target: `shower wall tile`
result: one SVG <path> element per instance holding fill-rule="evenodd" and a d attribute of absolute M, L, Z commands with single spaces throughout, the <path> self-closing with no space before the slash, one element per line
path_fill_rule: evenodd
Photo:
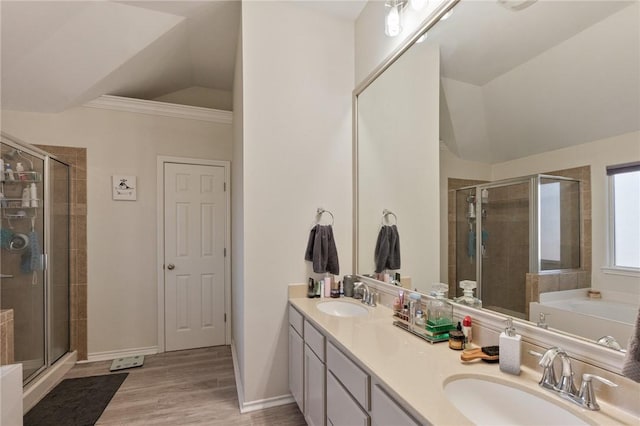
<path fill-rule="evenodd" d="M 13 309 L 6 309 L 1 311 L 0 312 L 0 365 L 14 364 L 14 318 Z"/>
<path fill-rule="evenodd" d="M 539 281 L 538 285 L 539 293 L 554 292 L 560 290 L 559 283 L 559 278 L 557 274 L 545 274 L 543 275 L 539 275 Z"/>
<path fill-rule="evenodd" d="M 567 273 L 563 273 L 559 274 L 559 290 L 573 290 L 578 288 L 578 274 L 575 272 L 569 272 Z"/>
<path fill-rule="evenodd" d="M 78 360 L 85 360 L 87 356 L 87 291 L 88 287 L 87 264 L 87 176 L 87 148 L 41 145 L 39 147 L 54 155 L 62 161 L 70 165 L 70 256 L 70 313 L 70 342 L 71 350 L 78 350 Z"/>

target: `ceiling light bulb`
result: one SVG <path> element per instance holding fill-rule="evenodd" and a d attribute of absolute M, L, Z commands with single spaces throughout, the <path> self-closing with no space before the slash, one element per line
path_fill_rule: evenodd
<path fill-rule="evenodd" d="M 394 37 L 400 34 L 402 30 L 400 18 L 399 6 L 392 6 L 388 12 L 385 18 L 385 34 L 390 37 Z"/>
<path fill-rule="evenodd" d="M 411 8 L 417 11 L 422 9 L 427 4 L 427 0 L 410 0 Z"/>

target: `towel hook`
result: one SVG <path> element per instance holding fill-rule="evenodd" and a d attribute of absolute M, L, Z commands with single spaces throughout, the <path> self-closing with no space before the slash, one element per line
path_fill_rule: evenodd
<path fill-rule="evenodd" d="M 335 222 L 335 219 L 333 214 L 331 211 L 323 209 L 324 208 L 319 207 L 317 210 L 317 222 L 319 225 L 321 217 L 323 213 L 328 213 L 331 217 L 331 224 L 332 226 Z"/>
<path fill-rule="evenodd" d="M 395 220 L 395 224 L 397 225 L 398 221 L 396 214 L 391 211 L 387 209 L 384 209 L 382 214 L 381 223 L 383 225 L 385 224 L 385 220 L 389 215 L 393 216 Z"/>

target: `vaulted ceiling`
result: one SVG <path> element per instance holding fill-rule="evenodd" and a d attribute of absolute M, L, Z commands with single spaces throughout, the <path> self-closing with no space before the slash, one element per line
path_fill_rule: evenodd
<path fill-rule="evenodd" d="M 185 0 L 163 1 L 146 0 L 136 1 L 4 1 L 0 3 L 1 73 L 1 104 L 3 109 L 43 112 L 58 112 L 84 103 L 105 94 L 144 99 L 164 99 L 177 92 L 186 93 L 193 89 L 231 94 L 241 14 L 240 0 L 190 1 Z M 366 0 L 333 2 L 300 1 L 301 6 L 353 20 L 358 16 Z"/>
<path fill-rule="evenodd" d="M 539 1 L 520 11 L 508 10 L 495 1 L 462 1 L 448 20 L 439 22 L 428 34 L 427 42 L 439 44 L 441 53 L 441 108 L 440 137 L 447 147 L 460 158 L 492 164 L 640 130 L 640 4 L 636 1 Z"/>

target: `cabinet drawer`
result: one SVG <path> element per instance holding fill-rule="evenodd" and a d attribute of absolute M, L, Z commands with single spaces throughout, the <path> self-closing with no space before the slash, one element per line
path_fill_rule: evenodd
<path fill-rule="evenodd" d="M 324 336 L 307 321 L 305 319 L 304 324 L 304 339 L 305 343 L 309 346 L 322 362 L 325 362 L 325 340 Z"/>
<path fill-rule="evenodd" d="M 368 411 L 369 408 L 370 376 L 362 370 L 352 361 L 330 342 L 327 346 L 327 367 L 359 403 L 363 407 Z"/>
<path fill-rule="evenodd" d="M 420 426 L 420 423 L 416 421 L 394 400 L 377 384 L 372 387 L 372 406 L 371 413 L 373 426 L 384 426 L 392 424 L 396 426 Z"/>
<path fill-rule="evenodd" d="M 367 413 L 362 410 L 358 404 L 342 386 L 330 371 L 327 374 L 327 425 L 340 426 L 369 426 L 369 417 Z"/>
<path fill-rule="evenodd" d="M 303 336 L 303 317 L 293 306 L 289 305 L 289 324 L 297 331 L 300 336 Z"/>

